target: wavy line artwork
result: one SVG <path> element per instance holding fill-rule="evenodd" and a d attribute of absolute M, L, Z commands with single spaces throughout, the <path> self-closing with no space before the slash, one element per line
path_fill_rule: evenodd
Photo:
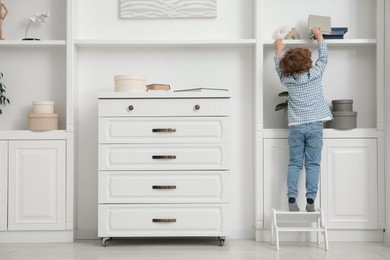
<path fill-rule="evenodd" d="M 217 0 L 120 0 L 120 17 L 123 18 L 133 19 L 154 18 L 213 18 L 217 17 Z"/>

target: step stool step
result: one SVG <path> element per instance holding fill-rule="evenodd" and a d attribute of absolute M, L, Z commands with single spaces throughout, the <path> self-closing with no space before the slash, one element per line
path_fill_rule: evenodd
<path fill-rule="evenodd" d="M 285 211 L 273 209 L 273 217 L 271 231 L 271 242 L 273 243 L 275 238 L 276 245 L 276 249 L 279 250 L 279 232 L 317 232 L 317 243 L 320 244 L 320 234 L 324 234 L 325 250 L 328 251 L 328 246 L 327 229 L 324 224 L 323 217 L 323 211 L 318 207 L 315 212 L 311 212 L 299 211 L 295 212 L 291 211 Z M 316 218 L 317 222 L 316 226 L 301 226 L 303 221 L 305 222 L 313 224 L 313 220 L 308 220 L 303 216 L 312 216 Z M 281 220 L 282 216 L 291 217 L 288 222 Z M 278 226 L 279 222 L 283 222 L 283 226 Z M 288 226 L 287 222 L 288 223 L 294 226 Z M 298 219 L 300 215 L 302 218 Z"/>

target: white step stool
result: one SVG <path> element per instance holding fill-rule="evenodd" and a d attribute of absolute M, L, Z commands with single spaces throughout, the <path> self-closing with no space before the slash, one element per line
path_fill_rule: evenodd
<path fill-rule="evenodd" d="M 277 210 L 273 209 L 273 215 L 271 231 L 271 242 L 273 245 L 276 241 L 276 249 L 279 250 L 279 232 L 317 232 L 317 244 L 320 245 L 320 233 L 322 232 L 324 236 L 325 248 L 327 252 L 329 248 L 328 244 L 327 229 L 324 224 L 323 217 L 323 211 L 318 207 L 315 212 L 308 212 L 300 211 L 294 212 Z M 290 217 L 296 217 L 300 215 L 305 216 L 313 216 L 316 218 L 317 226 L 302 226 L 304 227 L 296 226 L 292 227 L 284 226 L 278 226 L 278 216 L 283 216 Z M 311 224 L 315 221 L 313 221 L 308 224 Z"/>

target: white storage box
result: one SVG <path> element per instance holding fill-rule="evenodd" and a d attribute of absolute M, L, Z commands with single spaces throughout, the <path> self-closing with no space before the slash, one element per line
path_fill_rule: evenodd
<path fill-rule="evenodd" d="M 30 113 L 28 116 L 28 122 L 29 130 L 36 131 L 58 130 L 58 114 L 54 113 Z"/>
<path fill-rule="evenodd" d="M 32 102 L 33 106 L 33 113 L 50 113 L 50 114 L 54 113 L 54 101 L 34 101 Z"/>
<path fill-rule="evenodd" d="M 145 80 L 143 76 L 135 75 L 116 75 L 115 77 L 114 75 L 115 85 L 115 91 L 118 92 L 144 92 L 146 91 L 146 87 Z"/>

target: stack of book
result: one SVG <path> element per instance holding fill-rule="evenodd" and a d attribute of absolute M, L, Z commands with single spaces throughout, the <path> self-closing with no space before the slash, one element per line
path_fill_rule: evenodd
<path fill-rule="evenodd" d="M 155 83 L 153 84 L 146 85 L 147 91 L 148 91 L 165 90 L 166 91 L 170 90 L 170 85 L 168 84 Z"/>

